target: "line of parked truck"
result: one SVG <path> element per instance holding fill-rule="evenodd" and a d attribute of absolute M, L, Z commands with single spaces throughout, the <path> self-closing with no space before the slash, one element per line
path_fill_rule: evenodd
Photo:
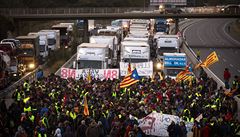
<path fill-rule="evenodd" d="M 141 63 L 150 62 L 154 60 L 154 65 L 159 66 L 161 63 L 161 70 L 168 76 L 174 77 L 179 71 L 183 70 L 187 63 L 186 57 L 185 53 L 180 53 L 180 47 L 182 43 L 182 39 L 180 35 L 168 35 L 169 27 L 165 19 L 155 19 L 154 21 L 148 20 L 136 19 L 131 20 L 115 20 L 112 22 L 112 26 L 108 26 L 103 29 L 99 29 L 97 34 L 89 37 L 89 43 L 83 43 L 78 46 L 77 51 L 77 57 L 73 64 L 73 68 L 80 69 L 98 69 L 119 68 L 121 62 L 124 63 Z M 152 50 L 155 53 L 151 54 Z"/>
<path fill-rule="evenodd" d="M 31 32 L 24 36 L 18 36 L 14 39 L 3 39 L 0 44 L 0 60 L 1 64 L 0 69 L 0 89 L 6 87 L 12 81 L 14 81 L 20 78 L 27 72 L 31 71 L 35 69 L 40 65 L 44 64 L 48 59 L 49 55 L 53 54 L 54 51 L 60 48 L 60 45 L 68 44 L 68 37 L 67 32 L 72 31 L 72 27 L 73 23 L 62 23 L 53 26 L 52 29 L 45 30 L 41 30 L 37 32 Z"/>

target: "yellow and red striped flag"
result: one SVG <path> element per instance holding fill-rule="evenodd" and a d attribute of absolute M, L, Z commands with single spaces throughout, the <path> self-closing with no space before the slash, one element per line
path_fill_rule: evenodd
<path fill-rule="evenodd" d="M 130 74 L 131 72 L 131 65 L 129 61 L 128 68 L 128 73 L 126 74 Z"/>
<path fill-rule="evenodd" d="M 207 67 L 208 67 L 218 61 L 219 61 L 218 57 L 215 51 L 213 52 L 207 57 L 205 61 L 204 61 L 202 66 Z"/>
<path fill-rule="evenodd" d="M 89 84 L 90 82 L 91 84 L 92 78 L 90 72 L 90 68 L 87 75 L 87 78 L 86 78 Z"/>
<path fill-rule="evenodd" d="M 88 105 L 86 95 L 84 97 L 84 112 L 83 112 L 85 116 L 88 116 L 89 114 Z"/>
<path fill-rule="evenodd" d="M 219 61 L 218 57 L 215 51 L 213 51 L 205 60 L 204 62 L 200 63 L 195 66 L 195 69 L 201 66 L 204 67 L 208 67 L 218 61 Z"/>

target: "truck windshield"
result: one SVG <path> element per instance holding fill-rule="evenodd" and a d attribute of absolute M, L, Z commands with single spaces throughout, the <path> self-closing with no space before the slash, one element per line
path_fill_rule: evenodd
<path fill-rule="evenodd" d="M 53 45 L 56 44 L 56 40 L 54 39 L 48 39 L 48 43 L 49 45 Z"/>
<path fill-rule="evenodd" d="M 100 31 L 98 35 L 109 36 L 116 36 L 118 34 L 116 32 L 108 31 L 101 31 L 101 33 Z"/>
<path fill-rule="evenodd" d="M 126 58 L 125 57 L 124 62 L 138 63 L 143 62 L 148 62 L 148 60 L 146 59 L 134 59 L 130 58 L 132 59 Z"/>
<path fill-rule="evenodd" d="M 178 49 L 174 47 L 160 47 L 162 48 L 158 48 L 157 51 L 157 55 L 163 56 L 163 53 L 173 53 L 178 52 Z"/>
<path fill-rule="evenodd" d="M 84 60 L 80 60 L 80 63 L 78 63 L 78 68 L 81 69 L 86 68 L 101 69 L 102 67 L 102 63 L 104 62 L 100 61 L 94 61 Z"/>
<path fill-rule="evenodd" d="M 47 45 L 40 45 L 40 52 L 45 52 L 45 46 Z"/>
<path fill-rule="evenodd" d="M 33 49 L 21 49 L 20 51 L 20 55 L 33 56 L 34 54 L 34 53 Z"/>
<path fill-rule="evenodd" d="M 182 68 L 175 69 L 177 68 L 173 69 L 174 68 L 170 69 L 172 68 L 167 68 L 166 73 L 166 75 L 171 76 L 175 76 L 180 72 L 184 69 Z"/>

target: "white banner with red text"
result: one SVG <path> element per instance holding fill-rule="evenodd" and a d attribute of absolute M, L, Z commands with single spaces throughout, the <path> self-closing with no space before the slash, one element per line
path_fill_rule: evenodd
<path fill-rule="evenodd" d="M 153 62 L 151 61 L 149 62 L 133 63 L 131 63 L 131 69 L 132 71 L 135 67 L 136 68 L 139 76 L 152 76 L 153 72 Z M 123 76 L 127 75 L 128 69 L 128 67 L 129 63 L 127 62 L 120 62 L 120 75 Z"/>
<path fill-rule="evenodd" d="M 107 79 L 119 79 L 119 69 L 75 69 L 65 68 L 61 68 L 61 78 L 67 79 L 68 78 L 72 78 L 78 80 L 81 78 L 86 79 L 89 73 L 90 70 L 90 74 L 92 78 L 93 79 L 98 79 L 102 80 Z"/>
<path fill-rule="evenodd" d="M 143 118 L 138 120 L 139 124 L 139 126 L 145 134 L 155 136 L 161 136 L 159 137 L 165 136 L 163 137 L 168 136 L 168 132 L 167 129 L 169 125 L 170 125 L 172 121 L 179 124 L 179 122 L 182 120 L 177 116 L 167 114 L 163 114 L 155 112 L 152 112 L 152 113 Z M 190 132 L 193 125 L 193 123 L 187 123 L 185 122 L 186 127 L 188 132 Z"/>

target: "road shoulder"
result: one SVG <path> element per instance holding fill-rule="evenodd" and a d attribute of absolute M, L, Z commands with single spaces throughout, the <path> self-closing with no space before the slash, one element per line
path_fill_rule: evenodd
<path fill-rule="evenodd" d="M 230 24 L 227 25 L 227 29 L 229 26 L 229 31 L 226 32 L 231 36 L 231 37 L 240 42 L 240 19 L 239 19 L 235 21 L 230 23 Z"/>

